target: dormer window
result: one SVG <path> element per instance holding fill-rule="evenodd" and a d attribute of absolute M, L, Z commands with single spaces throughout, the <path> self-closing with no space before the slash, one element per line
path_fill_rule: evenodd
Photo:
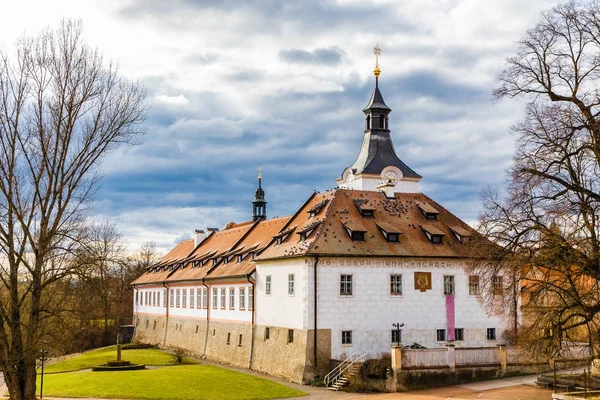
<path fill-rule="evenodd" d="M 430 242 L 435 244 L 439 244 L 443 243 L 443 236 L 444 238 L 445 234 L 443 231 L 436 227 L 431 225 L 422 225 L 421 228 L 428 238 Z"/>
<path fill-rule="evenodd" d="M 364 241 L 364 236 L 365 232 L 356 231 L 352 231 L 351 233 L 351 237 L 352 241 Z"/>
<path fill-rule="evenodd" d="M 391 224 L 387 223 L 388 222 L 380 221 L 382 222 L 377 222 L 377 225 L 385 238 L 386 238 L 387 242 L 390 242 L 395 243 L 399 242 L 400 232 L 401 234 L 400 229 Z"/>
<path fill-rule="evenodd" d="M 281 245 L 289 236 L 293 231 L 295 228 L 295 226 L 290 228 L 285 230 L 286 231 L 281 232 L 274 236 L 274 237 L 276 241 L 276 245 Z"/>
<path fill-rule="evenodd" d="M 349 221 L 342 224 L 346 230 L 352 241 L 365 241 L 365 237 L 366 229 L 360 224 L 354 221 Z"/>
<path fill-rule="evenodd" d="M 319 214 L 319 213 L 325 206 L 329 201 L 328 199 L 325 199 L 315 205 L 308 210 L 309 214 L 310 214 L 310 218 L 312 218 Z"/>
<path fill-rule="evenodd" d="M 240 254 L 238 255 L 237 256 L 237 262 L 239 263 L 243 261 L 243 256 L 244 255 Z"/>
<path fill-rule="evenodd" d="M 450 229 L 454 235 L 460 243 L 464 244 L 468 243 L 471 235 L 471 233 L 465 229 L 462 228 L 458 226 L 449 226 Z"/>
<path fill-rule="evenodd" d="M 438 212 L 435 208 L 428 204 L 417 201 L 415 201 L 415 202 L 417 206 L 424 215 L 427 220 L 432 221 L 436 221 L 438 218 L 439 210 Z"/>
<path fill-rule="evenodd" d="M 257 254 L 253 252 L 249 254 L 251 254 L 251 259 L 254 260 L 256 255 Z"/>
<path fill-rule="evenodd" d="M 370 217 L 374 217 L 375 208 L 359 201 L 355 200 L 355 204 L 362 216 L 365 217 L 369 218 Z"/>
<path fill-rule="evenodd" d="M 307 225 L 306 225 L 296 233 L 300 236 L 299 242 L 300 241 L 301 242 L 306 240 L 316 229 L 323 222 L 321 221 L 316 221 L 312 223 Z"/>

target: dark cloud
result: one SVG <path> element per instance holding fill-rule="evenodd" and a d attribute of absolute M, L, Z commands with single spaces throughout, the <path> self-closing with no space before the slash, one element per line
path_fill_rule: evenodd
<path fill-rule="evenodd" d="M 345 54 L 343 50 L 335 46 L 327 48 L 318 48 L 313 51 L 309 51 L 298 49 L 282 50 L 278 53 L 279 59 L 287 63 L 308 64 L 339 65 L 342 60 L 342 56 Z"/>

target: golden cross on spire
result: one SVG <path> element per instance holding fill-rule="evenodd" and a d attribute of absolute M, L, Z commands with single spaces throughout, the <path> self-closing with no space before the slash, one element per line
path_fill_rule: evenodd
<path fill-rule="evenodd" d="M 378 44 L 376 44 L 376 45 L 373 49 L 373 53 L 375 54 L 376 58 L 376 66 L 373 72 L 376 78 L 379 76 L 381 71 L 378 64 L 378 58 L 382 51 Z"/>
<path fill-rule="evenodd" d="M 378 44 L 376 44 L 376 45 L 373 49 L 373 53 L 375 54 L 376 58 L 376 67 L 378 67 L 378 58 L 382 51 Z"/>

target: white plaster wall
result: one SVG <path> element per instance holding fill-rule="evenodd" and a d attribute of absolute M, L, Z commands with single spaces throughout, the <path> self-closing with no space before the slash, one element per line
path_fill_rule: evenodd
<path fill-rule="evenodd" d="M 258 262 L 256 273 L 256 325 L 262 325 L 300 329 L 308 329 L 309 317 L 308 309 L 313 302 L 309 298 L 309 285 L 310 281 L 309 272 L 310 259 L 300 258 Z M 288 295 L 288 274 L 295 274 L 295 286 L 294 295 Z M 267 275 L 271 275 L 271 294 L 267 295 L 265 289 L 265 280 Z"/>
<path fill-rule="evenodd" d="M 378 176 L 375 177 L 358 175 L 353 181 L 349 182 L 341 181 L 338 187 L 356 190 L 378 191 L 377 186 L 384 180 Z M 397 185 L 388 189 L 388 195 L 395 193 L 420 193 L 419 181 L 401 179 L 397 184 Z"/>
<path fill-rule="evenodd" d="M 190 307 L 190 289 L 199 289 L 206 288 L 200 283 L 196 284 L 190 283 L 188 284 L 170 284 L 168 288 L 175 291 L 173 298 L 173 306 L 169 305 L 169 316 L 178 317 L 188 317 L 194 319 L 206 319 L 207 311 L 205 308 L 196 308 L 196 298 L 194 298 L 194 308 Z M 183 297 L 181 290 L 185 290 L 187 290 L 187 296 L 186 307 L 183 307 L 182 301 Z M 176 289 L 180 289 L 180 307 L 176 306 Z"/>
<path fill-rule="evenodd" d="M 478 297 L 468 295 L 468 275 L 464 270 L 462 261 L 452 260 L 394 259 L 356 259 L 330 258 L 320 260 L 318 267 L 318 329 L 332 329 L 332 357 L 336 358 L 356 352 L 381 353 L 390 351 L 392 323 L 404 323 L 402 330 L 402 341 L 404 345 L 416 342 L 429 348 L 445 346 L 446 342 L 436 342 L 436 329 L 446 329 L 447 325 L 445 298 L 443 294 L 443 275 L 455 275 L 455 327 L 465 329 L 465 340 L 453 342 L 458 346 L 488 346 L 502 343 L 503 324 L 500 318 L 487 315 Z M 432 289 L 422 293 L 414 288 L 414 271 L 419 272 L 432 272 Z M 340 274 L 353 274 L 353 296 L 340 296 Z M 403 296 L 390 296 L 390 274 L 401 274 L 403 278 Z M 353 345 L 341 345 L 341 334 L 342 330 L 352 330 Z M 496 328 L 497 341 L 486 341 L 486 328 Z"/>
<path fill-rule="evenodd" d="M 135 289 L 139 295 L 137 303 L 135 300 L 135 291 L 134 294 L 134 314 L 155 315 L 165 315 L 165 307 L 163 307 L 163 294 L 165 289 L 161 286 L 139 286 Z M 158 294 L 156 306 L 152 306 L 152 302 L 150 296 L 149 306 L 145 302 L 145 294 L 147 293 L 151 296 L 153 292 Z M 160 297 L 160 304 L 158 301 Z"/>
<path fill-rule="evenodd" d="M 252 323 L 252 310 L 248 308 L 249 302 L 249 289 L 253 286 L 249 283 L 242 284 L 238 283 L 231 283 L 229 284 L 216 284 L 210 286 L 209 301 L 211 309 L 210 312 L 210 319 L 213 320 L 246 323 Z M 245 288 L 245 309 L 240 311 L 239 304 L 239 291 L 240 287 Z M 233 310 L 229 308 L 229 289 L 234 287 L 235 293 L 235 306 Z M 218 305 L 216 309 L 212 308 L 212 289 L 217 287 L 218 293 Z M 225 309 L 221 309 L 221 299 L 220 295 L 222 287 L 226 289 L 225 303 Z"/>

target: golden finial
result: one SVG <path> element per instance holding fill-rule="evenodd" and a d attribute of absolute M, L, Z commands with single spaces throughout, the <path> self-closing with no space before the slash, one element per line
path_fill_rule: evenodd
<path fill-rule="evenodd" d="M 259 180 L 262 179 L 262 167 L 259 163 L 258 170 L 258 178 Z"/>
<path fill-rule="evenodd" d="M 376 44 L 376 45 L 373 49 L 373 53 L 375 54 L 376 58 L 376 66 L 373 72 L 376 78 L 380 75 L 381 71 L 379 67 L 378 60 L 378 58 L 382 51 L 378 44 Z"/>

